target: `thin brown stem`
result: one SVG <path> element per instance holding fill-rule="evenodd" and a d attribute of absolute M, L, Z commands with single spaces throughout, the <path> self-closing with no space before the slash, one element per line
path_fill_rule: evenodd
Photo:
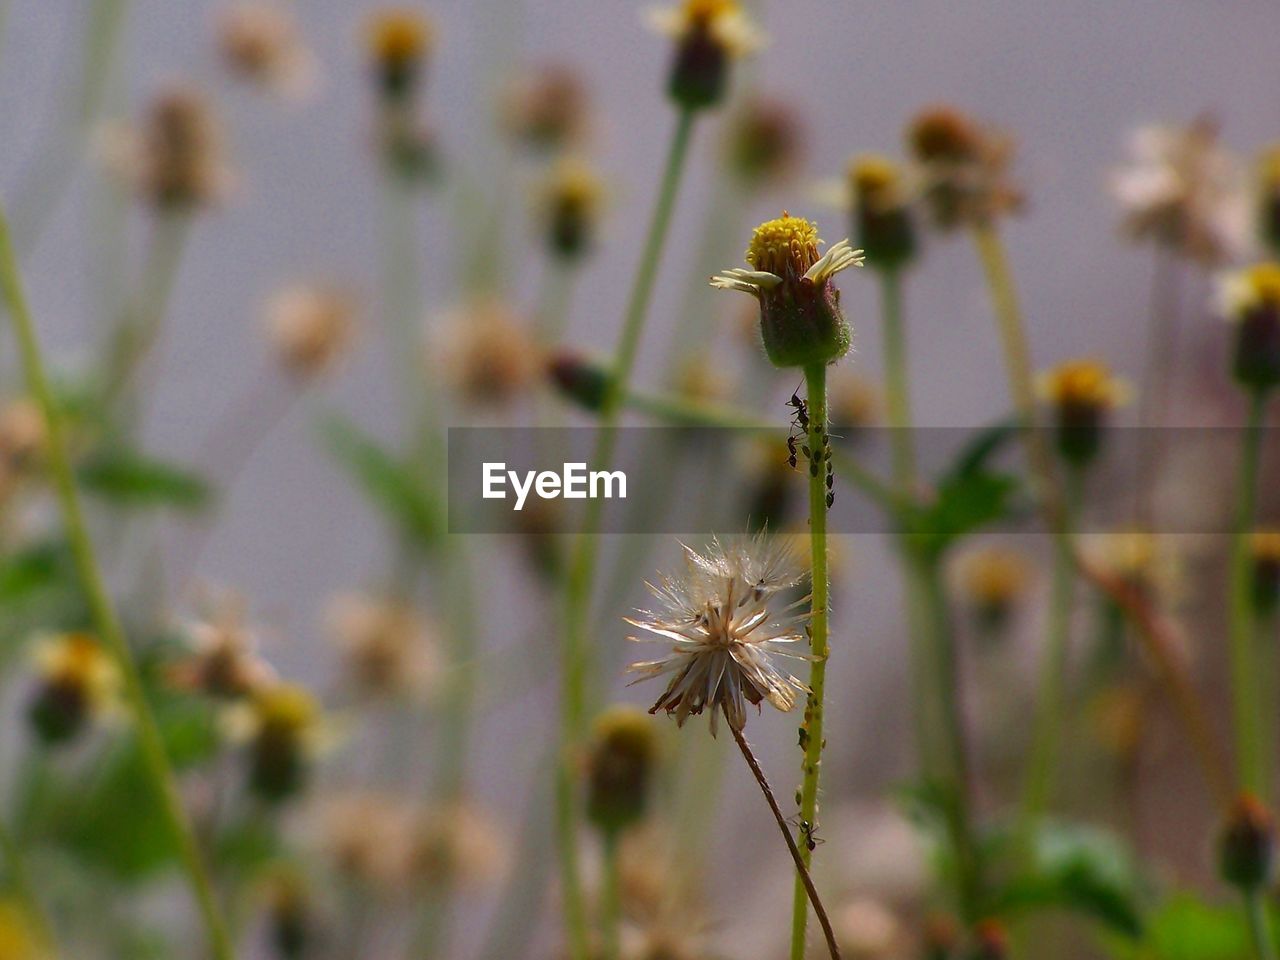
<path fill-rule="evenodd" d="M 831 924 L 808 869 L 762 769 L 740 731 L 730 721 L 728 724 L 737 744 L 763 793 L 786 843 L 816 916 L 822 928 L 832 960 L 840 960 L 839 950 Z"/>

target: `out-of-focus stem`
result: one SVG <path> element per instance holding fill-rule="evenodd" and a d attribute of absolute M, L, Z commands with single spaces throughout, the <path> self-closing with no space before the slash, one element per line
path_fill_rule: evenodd
<path fill-rule="evenodd" d="M 1244 433 L 1236 499 L 1236 513 L 1231 543 L 1229 618 L 1229 640 L 1237 770 L 1242 790 L 1261 796 L 1264 789 L 1260 705 L 1259 700 L 1260 684 L 1255 643 L 1251 565 L 1249 539 L 1255 517 L 1260 448 L 1268 396 L 1266 391 L 1256 390 L 1251 397 L 1248 418 Z"/>
<path fill-rule="evenodd" d="M 800 819 L 812 831 L 817 829 L 821 760 L 825 744 L 824 711 L 826 664 L 829 652 L 829 574 L 828 570 L 826 456 L 829 450 L 826 365 L 816 364 L 805 368 L 808 426 L 807 440 L 810 451 L 808 492 L 809 506 L 811 581 L 812 595 L 808 628 L 812 661 L 801 739 L 803 754 L 800 795 Z M 804 960 L 810 880 L 806 871 L 798 868 L 793 903 L 791 960 Z M 798 854 L 806 869 L 812 860 L 808 845 Z"/>
<path fill-rule="evenodd" d="M 86 25 L 80 82 L 67 106 L 68 117 L 57 119 L 47 138 L 22 172 L 14 195 L 16 199 L 12 216 L 12 230 L 18 255 L 24 257 L 35 248 L 71 184 L 92 126 L 100 111 L 103 97 L 109 88 L 108 75 L 115 60 L 129 0 L 98 0 L 93 5 Z"/>
<path fill-rule="evenodd" d="M 557 790 L 557 823 L 570 960 L 586 960 L 589 948 L 576 841 L 577 808 L 574 769 L 576 749 L 586 716 L 586 680 L 590 670 L 586 632 L 590 621 L 590 603 L 598 553 L 598 536 L 604 502 L 601 498 L 588 500 L 581 533 L 572 556 L 566 581 L 561 708 L 561 752 Z M 688 152 L 695 118 L 693 111 L 681 111 L 669 150 L 656 203 L 629 298 L 608 389 L 604 400 L 595 452 L 592 462 L 593 469 L 609 470 L 615 454 L 618 418 L 628 387 Z"/>
<path fill-rule="evenodd" d="M 1266 895 L 1262 887 L 1245 895 L 1245 907 L 1251 936 L 1257 960 L 1277 960 L 1274 936 L 1270 919 L 1267 910 Z"/>
<path fill-rule="evenodd" d="M 103 391 L 107 403 L 128 400 L 131 386 L 159 337 L 184 251 L 190 227 L 189 215 L 184 213 L 158 214 L 153 226 L 146 258 L 135 293 L 131 296 L 111 335 L 106 354 Z"/>
<path fill-rule="evenodd" d="M 947 795 L 946 799 L 946 824 L 955 861 L 957 907 L 963 919 L 970 923 L 978 921 L 982 891 L 981 867 L 972 818 L 972 779 L 961 692 L 961 677 L 955 633 L 952 628 L 940 557 L 916 548 L 911 552 L 910 561 L 917 565 L 930 653 L 940 709 Z"/>
<path fill-rule="evenodd" d="M 1151 529 L 1155 519 L 1155 486 L 1163 456 L 1163 440 L 1170 402 L 1170 390 L 1178 351 L 1177 346 L 1180 267 L 1173 248 L 1159 245 L 1156 249 L 1145 348 L 1145 362 L 1139 396 L 1138 421 L 1140 427 L 1137 483 L 1135 487 L 1135 522 L 1140 529 Z"/>
<path fill-rule="evenodd" d="M 148 702 L 139 668 L 124 633 L 97 559 L 84 517 L 62 431 L 60 416 L 49 384 L 34 327 L 27 305 L 8 231 L 8 223 L 0 213 L 0 283 L 19 344 L 22 368 L 30 391 L 42 409 L 48 433 L 47 455 L 75 564 L 99 638 L 119 663 L 124 682 L 125 697 L 135 724 L 145 768 L 178 848 L 179 857 L 194 893 L 213 955 L 219 960 L 234 960 L 234 950 L 205 863 L 180 797 L 175 776 L 167 756 L 160 729 Z"/>
<path fill-rule="evenodd" d="M 1064 528 L 1055 542 L 1048 629 L 1041 670 L 1035 729 L 1023 792 L 1023 815 L 1026 825 L 1043 813 L 1053 796 L 1063 727 L 1075 574 L 1075 566 L 1071 548 L 1076 513 L 1080 500 L 1081 478 L 1079 469 L 1068 467 L 1063 513 Z"/>
<path fill-rule="evenodd" d="M 617 830 L 607 830 L 603 838 L 603 877 L 601 915 L 602 947 L 602 960 L 618 960 L 620 952 L 621 889 L 621 866 L 619 853 L 620 837 Z"/>
<path fill-rule="evenodd" d="M 883 323 L 885 378 L 893 464 L 893 484 L 900 495 L 910 495 L 917 486 L 906 345 L 905 320 L 902 309 L 902 275 L 898 269 L 888 267 L 881 271 L 881 306 Z M 921 619 L 924 606 L 918 566 L 903 554 L 902 559 L 905 617 L 909 634 L 915 707 L 912 712 L 916 727 L 917 749 L 922 770 L 927 774 L 936 768 L 936 760 L 932 734 L 937 725 L 933 718 L 934 699 L 930 694 L 928 651 Z M 910 548 L 899 540 L 898 549 L 904 551 Z"/>

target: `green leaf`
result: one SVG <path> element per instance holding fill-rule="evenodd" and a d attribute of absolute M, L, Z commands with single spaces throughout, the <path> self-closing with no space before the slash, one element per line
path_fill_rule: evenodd
<path fill-rule="evenodd" d="M 1045 821 L 1035 828 L 1023 844 L 1005 841 L 1000 845 L 1022 865 L 995 891 L 992 907 L 998 913 L 1017 913 L 1033 909 L 1056 908 L 1070 911 L 1092 918 L 1113 933 L 1131 939 L 1140 938 L 1144 928 L 1142 910 L 1143 884 L 1129 851 L 1116 837 L 1099 829 Z"/>
<path fill-rule="evenodd" d="M 327 446 L 337 461 L 347 469 L 371 503 L 385 515 L 389 522 L 410 536 L 420 547 L 432 547 L 444 533 L 441 507 L 426 490 L 412 468 L 387 451 L 374 439 L 348 420 L 338 415 L 329 415 L 321 423 L 321 430 Z"/>
<path fill-rule="evenodd" d="M 37 592 L 59 584 L 70 578 L 73 573 L 70 552 L 66 544 L 59 541 L 43 541 L 19 549 L 0 559 L 0 603 L 14 603 L 25 599 Z"/>
<path fill-rule="evenodd" d="M 1246 921 L 1239 906 L 1217 906 L 1206 903 L 1191 893 L 1179 893 L 1172 897 L 1148 918 L 1146 934 L 1140 943 L 1118 941 L 1111 944 L 1113 956 L 1125 960 L 1236 960 L 1252 956 L 1252 944 Z"/>
<path fill-rule="evenodd" d="M 137 505 L 166 505 L 186 510 L 203 508 L 210 500 L 210 489 L 203 479 L 189 470 L 128 450 L 114 449 L 109 452 L 94 456 L 79 467 L 78 474 L 81 483 L 87 491 L 118 504 Z"/>

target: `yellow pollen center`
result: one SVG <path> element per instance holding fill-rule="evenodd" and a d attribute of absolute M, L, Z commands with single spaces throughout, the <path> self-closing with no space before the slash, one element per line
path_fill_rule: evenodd
<path fill-rule="evenodd" d="M 692 25 L 706 26 L 719 18 L 737 12 L 737 0 L 686 0 L 683 10 L 686 20 Z"/>
<path fill-rule="evenodd" d="M 301 732 L 313 725 L 317 716 L 318 709 L 314 699 L 303 689 L 290 685 L 284 685 L 262 692 L 256 705 L 262 725 L 275 731 Z"/>
<path fill-rule="evenodd" d="M 763 271 L 786 277 L 789 273 L 794 276 L 801 276 L 820 258 L 818 247 L 822 242 L 813 223 L 803 218 L 790 216 L 785 210 L 781 217 L 764 223 L 755 229 L 745 256 L 746 261 L 757 271 Z"/>
<path fill-rule="evenodd" d="M 424 55 L 431 42 L 431 31 L 426 21 L 416 13 L 406 10 L 386 12 L 371 23 L 369 34 L 369 44 L 375 59 L 383 63 L 404 64 L 418 59 Z"/>
<path fill-rule="evenodd" d="M 1052 388 L 1055 400 L 1060 404 L 1087 406 L 1106 406 L 1111 403 L 1113 395 L 1111 379 L 1105 366 L 1093 361 L 1078 361 L 1062 365 L 1055 373 Z"/>

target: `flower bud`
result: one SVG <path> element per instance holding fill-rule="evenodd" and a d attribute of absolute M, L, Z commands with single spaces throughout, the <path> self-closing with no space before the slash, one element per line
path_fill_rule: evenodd
<path fill-rule="evenodd" d="M 800 159 L 802 135 L 796 112 L 788 103 L 753 97 L 737 110 L 728 131 L 725 149 L 728 167 L 745 185 L 754 186 L 783 179 L 794 170 Z"/>
<path fill-rule="evenodd" d="M 249 706 L 249 788 L 267 802 L 280 802 L 294 795 L 304 786 L 310 771 L 310 757 L 320 718 L 318 705 L 308 692 L 300 686 L 280 683 L 258 690 Z"/>
<path fill-rule="evenodd" d="M 651 18 L 655 28 L 672 37 L 676 44 L 667 87 L 668 96 L 684 110 L 694 111 L 717 106 L 723 99 L 727 89 L 729 68 L 733 59 L 751 52 L 760 45 L 759 33 L 735 0 L 684 0 L 680 6 L 655 11 Z"/>
<path fill-rule="evenodd" d="M 1127 382 L 1112 376 L 1103 361 L 1080 359 L 1062 363 L 1041 375 L 1037 385 L 1040 396 L 1052 406 L 1055 420 L 1057 449 L 1064 460 L 1073 466 L 1085 467 L 1095 459 L 1101 446 L 1102 434 L 1109 412 L 1128 401 L 1130 391 Z"/>
<path fill-rule="evenodd" d="M 553 255 L 567 262 L 577 261 L 587 253 L 594 243 L 603 190 L 599 179 L 589 167 L 574 158 L 565 158 L 557 164 L 543 188 L 540 205 L 547 245 Z"/>
<path fill-rule="evenodd" d="M 1238 798 L 1229 815 L 1219 841 L 1219 865 L 1221 876 L 1229 883 L 1247 892 L 1263 888 L 1271 882 L 1274 865 L 1275 839 L 1274 822 L 1269 812 L 1256 797 L 1245 793 Z"/>
<path fill-rule="evenodd" d="M 368 25 L 367 34 L 368 47 L 376 81 L 381 95 L 390 102 L 403 102 L 411 96 L 418 82 L 424 61 L 434 42 L 434 34 L 430 23 L 416 11 L 405 8 L 383 10 L 375 13 Z"/>
<path fill-rule="evenodd" d="M 964 558 L 958 572 L 959 592 L 979 630 L 987 637 L 994 638 L 1003 634 L 1019 602 L 1026 594 L 1030 580 L 1027 557 L 999 546 L 976 550 Z"/>
<path fill-rule="evenodd" d="M 503 100 L 501 114 L 504 126 L 513 138 L 533 150 L 548 151 L 564 149 L 581 138 L 587 115 L 587 95 L 580 76 L 571 69 L 562 65 L 551 64 L 522 74 L 509 87 Z"/>
<path fill-rule="evenodd" d="M 1268 391 L 1280 383 L 1280 263 L 1266 262 L 1237 272 L 1227 277 L 1222 284 L 1221 297 L 1227 317 L 1237 325 L 1233 355 L 1233 374 L 1238 383 L 1252 391 Z"/>
<path fill-rule="evenodd" d="M 300 960 L 314 944 L 316 935 L 311 898 L 303 875 L 295 870 L 281 869 L 268 876 L 266 889 L 267 925 L 271 941 L 277 954 L 285 960 Z"/>
<path fill-rule="evenodd" d="M 587 411 L 598 412 L 602 409 L 610 386 L 611 378 L 609 372 L 598 364 L 572 352 L 564 351 L 552 357 L 547 368 L 550 379 L 563 397 L 575 405 Z"/>
<path fill-rule="evenodd" d="M 836 273 L 862 262 L 861 251 L 853 251 L 846 240 L 838 242 L 820 257 L 818 249 L 821 244 L 815 225 L 803 218 L 793 217 L 784 211 L 782 217 L 757 226 L 745 256 L 752 269 L 731 269 L 711 279 L 712 286 L 751 293 L 760 304 L 760 329 L 765 350 L 771 362 L 777 367 L 801 367 L 831 363 L 846 354 L 851 345 L 851 330 L 839 307 L 839 292 L 831 281 Z"/>
<path fill-rule="evenodd" d="M 290 374 L 304 380 L 318 376 L 331 369 L 350 343 L 354 327 L 354 307 L 349 297 L 337 290 L 311 285 L 298 285 L 286 288 L 272 296 L 266 308 L 267 333 L 279 363 Z"/>
<path fill-rule="evenodd" d="M 657 752 L 657 740 L 653 722 L 646 713 L 634 708 L 619 706 L 608 710 L 596 720 L 594 739 L 587 762 L 587 815 L 589 820 L 605 833 L 615 833 L 636 823 L 645 816 Z"/>
<path fill-rule="evenodd" d="M 1253 595 L 1255 607 L 1259 613 L 1265 616 L 1273 616 L 1280 607 L 1280 531 L 1256 531 L 1250 537 L 1250 548 L 1252 568 Z"/>
<path fill-rule="evenodd" d="M 868 264 L 881 269 L 899 269 L 912 261 L 916 251 L 915 229 L 912 214 L 903 194 L 901 170 L 890 159 L 877 155 L 862 155 L 851 161 L 848 175 L 853 197 L 854 232 L 858 245 L 864 249 Z"/>
<path fill-rule="evenodd" d="M 974 930 L 973 937 L 974 942 L 971 960 L 1007 960 L 1011 955 L 1007 930 L 1001 922 L 993 919 L 988 919 L 979 922 Z"/>
<path fill-rule="evenodd" d="M 33 656 L 39 680 L 34 697 L 29 707 L 28 718 L 36 734 L 48 745 L 61 745 L 73 739 L 93 720 L 106 713 L 115 705 L 121 680 L 116 664 L 93 636 L 82 633 L 69 633 L 43 639 L 34 647 Z"/>
<path fill-rule="evenodd" d="M 923 196 L 936 226 L 943 230 L 989 223 L 1000 216 L 1018 209 L 1022 201 L 1021 192 L 1009 181 L 1008 170 L 1013 154 L 1013 144 L 1008 138 L 986 130 L 960 111 L 944 106 L 927 109 L 917 116 L 907 131 L 907 143 L 920 168 Z"/>

